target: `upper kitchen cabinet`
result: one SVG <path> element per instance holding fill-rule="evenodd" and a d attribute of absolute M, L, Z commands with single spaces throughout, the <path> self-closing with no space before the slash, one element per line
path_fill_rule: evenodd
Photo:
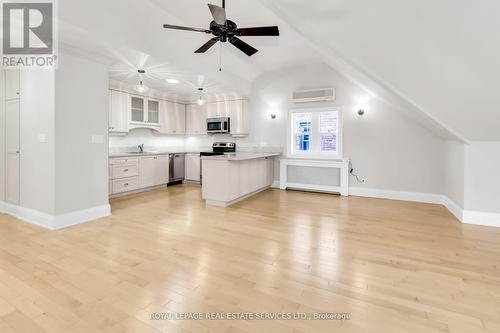
<path fill-rule="evenodd" d="M 203 135 L 207 134 L 206 124 L 207 114 L 207 109 L 206 104 L 201 106 L 197 104 L 190 104 L 186 106 L 186 134 L 191 135 Z"/>
<path fill-rule="evenodd" d="M 245 136 L 249 134 L 249 100 L 233 100 L 231 101 L 225 101 L 225 106 L 227 110 L 227 115 L 230 119 L 230 123 L 231 135 L 236 137 Z"/>
<path fill-rule="evenodd" d="M 153 100 L 149 99 L 148 102 L 148 114 L 147 123 L 154 124 L 159 124 L 160 112 L 160 102 L 156 100 Z"/>
<path fill-rule="evenodd" d="M 160 133 L 164 134 L 168 134 L 183 135 L 186 133 L 186 106 L 183 104 L 176 103 L 168 101 L 162 101 L 160 108 Z"/>
<path fill-rule="evenodd" d="M 136 95 L 130 95 L 130 128 L 151 128 L 159 131 L 160 123 L 160 101 L 158 100 Z"/>
<path fill-rule="evenodd" d="M 207 118 L 220 118 L 229 117 L 229 109 L 227 106 L 227 102 L 222 101 L 224 102 L 214 102 L 208 103 L 206 104 L 207 114 Z"/>
<path fill-rule="evenodd" d="M 128 132 L 129 128 L 128 127 L 129 122 L 128 118 L 129 102 L 129 94 L 120 91 L 110 90 L 110 100 L 109 123 L 109 132 Z"/>
<path fill-rule="evenodd" d="M 239 100 L 230 100 L 226 101 L 210 102 L 203 105 L 193 104 L 187 105 L 186 114 L 186 133 L 191 135 L 206 134 L 206 118 L 230 118 L 230 125 L 231 135 L 236 137 L 247 136 L 249 133 L 249 117 L 248 113 L 249 109 L 249 101 L 241 99 Z"/>

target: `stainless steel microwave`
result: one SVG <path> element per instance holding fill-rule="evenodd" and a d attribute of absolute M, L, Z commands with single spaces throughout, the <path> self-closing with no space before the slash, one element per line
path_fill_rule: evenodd
<path fill-rule="evenodd" d="M 207 133 L 230 133 L 230 118 L 226 117 L 224 118 L 211 118 L 207 119 Z"/>

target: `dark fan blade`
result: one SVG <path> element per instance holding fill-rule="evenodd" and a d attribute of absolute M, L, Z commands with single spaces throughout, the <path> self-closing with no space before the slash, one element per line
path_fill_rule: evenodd
<path fill-rule="evenodd" d="M 163 27 L 168 29 L 172 29 L 181 30 L 198 32 L 211 33 L 211 31 L 206 29 L 199 28 L 195 28 L 179 26 L 174 25 L 164 24 Z"/>
<path fill-rule="evenodd" d="M 225 25 L 226 23 L 226 13 L 224 8 L 215 5 L 209 4 L 208 5 L 215 22 L 220 25 Z"/>
<path fill-rule="evenodd" d="M 204 53 L 216 43 L 218 43 L 217 42 L 219 38 L 217 37 L 215 37 L 211 39 L 197 50 L 196 49 L 195 53 Z"/>
<path fill-rule="evenodd" d="M 259 51 L 248 44 L 244 42 L 240 39 L 236 37 L 233 37 L 228 41 L 240 50 L 249 56 L 251 56 L 257 52 Z"/>
<path fill-rule="evenodd" d="M 279 30 L 277 26 L 270 26 L 266 27 L 261 27 L 241 28 L 236 30 L 236 33 L 240 35 L 241 36 L 279 36 Z"/>

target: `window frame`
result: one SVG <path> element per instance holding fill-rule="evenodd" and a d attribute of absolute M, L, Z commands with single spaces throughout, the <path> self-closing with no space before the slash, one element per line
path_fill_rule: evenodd
<path fill-rule="evenodd" d="M 342 107 L 312 107 L 310 108 L 298 108 L 289 110 L 287 120 L 287 152 L 286 154 L 287 158 L 300 159 L 331 160 L 338 160 L 343 159 L 343 116 Z M 336 153 L 326 152 L 321 152 L 321 137 L 319 119 L 320 118 L 319 113 L 338 112 L 337 150 Z M 297 113 L 309 113 L 313 114 L 312 121 L 312 128 L 310 140 L 311 152 L 296 152 L 294 148 L 295 146 L 295 137 L 294 124 L 292 124 L 293 114 Z"/>

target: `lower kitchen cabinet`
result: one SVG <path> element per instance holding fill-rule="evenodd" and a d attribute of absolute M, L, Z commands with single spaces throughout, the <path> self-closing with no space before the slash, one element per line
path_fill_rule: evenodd
<path fill-rule="evenodd" d="M 160 155 L 158 156 L 141 156 L 139 162 L 139 183 L 141 188 L 143 188 L 160 185 L 168 183 L 169 173 L 169 160 L 168 155 Z"/>
<path fill-rule="evenodd" d="M 154 186 L 163 185 L 167 185 L 169 178 L 169 159 L 167 155 L 146 156 L 134 157 L 124 157 L 110 158 L 109 163 L 110 195 L 118 194 L 142 189 Z"/>
<path fill-rule="evenodd" d="M 199 182 L 200 180 L 200 173 L 201 169 L 200 160 L 200 154 L 196 153 L 188 153 L 187 155 L 186 153 L 185 164 L 185 177 L 186 181 L 190 181 Z"/>

